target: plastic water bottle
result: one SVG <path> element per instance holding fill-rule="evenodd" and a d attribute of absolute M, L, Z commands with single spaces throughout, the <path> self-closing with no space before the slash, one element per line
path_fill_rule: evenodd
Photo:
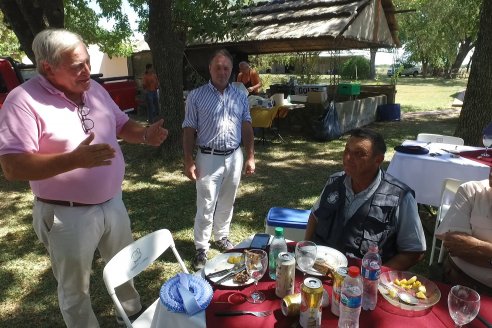
<path fill-rule="evenodd" d="M 275 235 L 270 245 L 269 254 L 269 275 L 271 279 L 276 280 L 276 273 L 277 261 L 279 253 L 283 252 L 287 252 L 287 245 L 284 238 L 284 229 L 281 227 L 275 227 Z"/>
<path fill-rule="evenodd" d="M 374 310 L 376 306 L 377 300 L 379 277 L 381 273 L 381 258 L 378 252 L 378 246 L 375 244 L 370 244 L 368 252 L 364 256 L 362 260 L 361 270 L 361 274 L 363 283 L 363 289 L 362 308 L 365 310 Z"/>
<path fill-rule="evenodd" d="M 362 296 L 362 280 L 360 276 L 360 269 L 355 266 L 349 267 L 347 278 L 346 276 L 343 282 L 340 297 L 340 314 L 338 324 L 338 328 L 359 328 L 359 318 L 361 310 Z"/>

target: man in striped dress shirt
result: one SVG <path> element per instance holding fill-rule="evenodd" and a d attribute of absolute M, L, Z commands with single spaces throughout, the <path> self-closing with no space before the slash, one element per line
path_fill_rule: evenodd
<path fill-rule="evenodd" d="M 254 149 L 254 140 L 248 101 L 246 96 L 229 83 L 232 70 L 232 58 L 228 51 L 223 49 L 214 53 L 209 63 L 209 69 L 211 80 L 206 84 L 191 91 L 187 98 L 185 118 L 183 123 L 184 173 L 191 181 L 196 181 L 197 197 L 197 208 L 194 226 L 194 235 L 196 254 L 193 263 L 195 270 L 203 268 L 207 259 L 207 252 L 210 246 L 209 242 L 213 232 L 216 247 L 221 251 L 231 249 L 233 245 L 228 238 L 236 193 L 240 181 L 243 164 L 247 175 L 253 174 L 255 170 Z M 243 161 L 243 151 L 239 146 L 243 142 L 247 160 Z M 195 158 L 192 157 L 195 145 L 199 147 Z"/>

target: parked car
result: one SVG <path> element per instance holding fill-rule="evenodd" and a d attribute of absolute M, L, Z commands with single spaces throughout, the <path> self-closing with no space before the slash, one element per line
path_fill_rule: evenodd
<path fill-rule="evenodd" d="M 132 76 L 126 76 L 106 78 L 102 78 L 102 74 L 95 74 L 90 76 L 105 88 L 111 97 L 120 108 L 122 111 L 129 112 L 137 109 L 137 104 L 136 100 L 137 92 L 137 86 Z M 9 92 L 22 83 L 28 80 L 37 74 L 36 69 L 34 65 L 27 65 L 16 61 L 9 57 L 0 57 L 0 110 Z"/>
<path fill-rule="evenodd" d="M 404 64 L 403 66 L 403 70 L 398 74 L 400 75 L 409 76 L 411 75 L 415 77 L 416 77 L 423 72 L 421 72 L 421 67 L 413 65 Z M 392 66 L 388 69 L 387 74 L 388 77 L 392 77 L 394 75 L 395 67 L 397 71 L 401 65 L 399 66 Z"/>

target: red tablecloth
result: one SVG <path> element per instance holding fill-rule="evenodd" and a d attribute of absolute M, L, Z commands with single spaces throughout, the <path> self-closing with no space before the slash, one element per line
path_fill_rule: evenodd
<path fill-rule="evenodd" d="M 254 285 L 238 289 L 215 289 L 213 299 L 206 311 L 207 327 L 243 328 L 248 327 L 260 328 L 265 327 L 283 327 L 290 328 L 295 327 L 300 317 L 285 317 L 282 313 L 280 307 L 281 301 L 275 294 L 275 282 L 270 279 L 267 272 L 257 287 L 267 296 L 265 302 L 258 304 L 253 304 L 246 302 L 239 304 L 231 304 L 227 302 L 227 297 L 233 293 L 240 292 L 247 295 L 254 290 Z M 361 328 L 409 327 L 413 328 L 422 327 L 455 327 L 448 311 L 447 298 L 451 286 L 436 282 L 441 292 L 441 299 L 430 311 L 417 317 L 410 317 L 394 313 L 396 310 L 379 294 L 378 301 L 375 311 L 366 311 L 362 310 L 359 322 Z M 249 315 L 226 317 L 218 317 L 213 314 L 218 311 L 228 311 L 231 310 L 248 310 L 257 311 L 274 310 L 273 314 L 266 317 L 256 317 Z M 480 315 L 488 321 L 492 323 L 492 297 L 481 295 Z M 322 327 L 336 327 L 338 323 L 338 317 L 332 314 L 329 306 L 322 311 Z M 481 328 L 486 327 L 476 318 L 465 327 L 470 328 Z M 329 292 L 331 302 L 332 281 L 328 278 L 323 281 L 324 288 Z M 296 284 L 302 280 L 302 273 L 296 270 Z"/>
<path fill-rule="evenodd" d="M 492 166 L 492 153 L 492 149 L 489 149 L 487 153 L 491 156 L 489 157 L 482 157 L 481 154 L 485 153 L 485 149 L 481 149 L 483 150 L 465 151 L 458 153 L 463 157 L 480 163 L 485 165 Z"/>

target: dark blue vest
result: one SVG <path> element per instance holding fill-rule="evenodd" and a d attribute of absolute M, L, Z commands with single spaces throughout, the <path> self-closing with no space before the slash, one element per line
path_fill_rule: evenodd
<path fill-rule="evenodd" d="M 346 175 L 342 172 L 337 176 L 332 176 L 332 181 L 326 187 L 321 197 L 319 207 L 314 213 L 318 220 L 313 240 L 316 244 L 328 246 L 337 249 L 345 254 L 352 254 L 361 259 L 366 252 L 370 242 L 378 244 L 383 263 L 397 254 L 397 246 L 396 242 L 397 232 L 396 211 L 404 196 L 409 192 L 414 196 L 414 191 L 401 182 L 382 171 L 381 182 L 374 193 L 354 214 L 344 226 L 345 185 L 344 180 Z"/>

